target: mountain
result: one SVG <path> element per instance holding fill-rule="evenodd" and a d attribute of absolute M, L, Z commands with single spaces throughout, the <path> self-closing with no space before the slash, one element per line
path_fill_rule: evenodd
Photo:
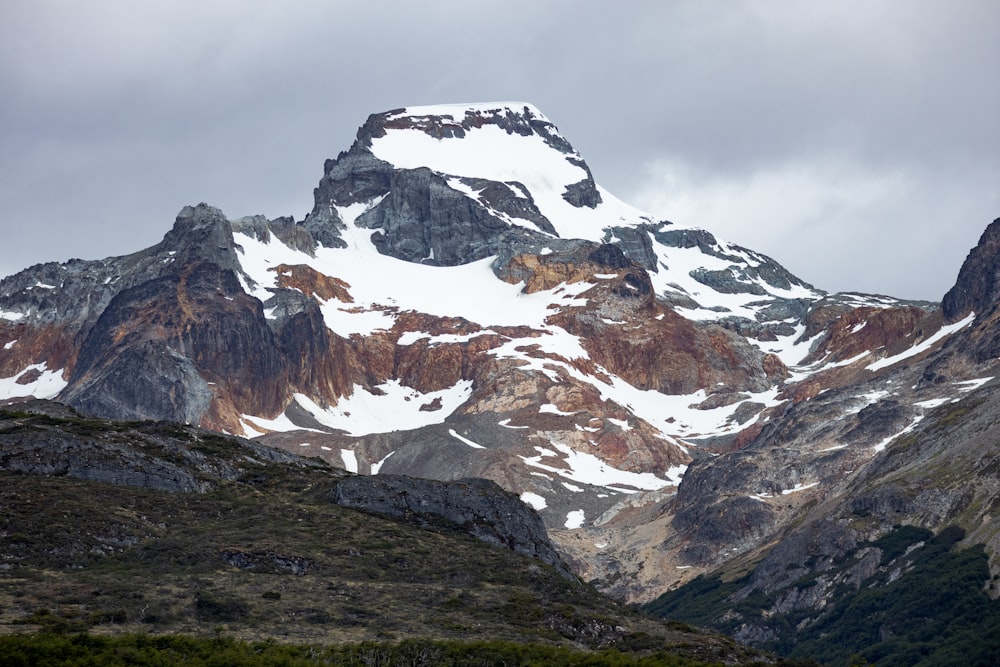
<path fill-rule="evenodd" d="M 756 568 L 784 545 L 835 539 L 831 524 L 848 531 L 857 545 L 883 538 L 900 522 L 937 532 L 955 522 L 968 531 L 963 545 L 982 544 L 997 573 L 992 484 L 980 481 L 971 492 L 955 480 L 985 480 L 980 465 L 994 455 L 991 443 L 961 457 L 950 439 L 930 441 L 937 424 L 971 423 L 988 408 L 996 351 L 998 223 L 991 225 L 941 304 L 849 293 L 829 294 L 796 278 L 772 259 L 717 238 L 708 231 L 659 220 L 626 205 L 595 183 L 590 167 L 550 120 L 528 103 L 409 107 L 369 116 L 350 148 L 327 162 L 305 219 L 251 217 L 232 220 L 206 203 L 183 208 L 161 243 L 126 257 L 37 265 L 0 281 L 0 396 L 9 401 L 49 397 L 101 418 L 184 422 L 325 460 L 351 472 L 442 480 L 490 479 L 538 511 L 556 548 L 577 574 L 624 601 L 645 602 L 719 568 Z M 905 444 L 923 443 L 951 466 L 947 484 L 927 466 L 932 454 L 910 460 Z M 853 526 L 846 510 L 871 497 L 864 527 Z M 894 482 L 902 459 L 915 483 Z"/>
<path fill-rule="evenodd" d="M 781 421 L 768 426 L 736 456 L 715 459 L 688 470 L 672 511 L 670 543 L 679 544 L 688 536 L 712 532 L 718 546 L 731 549 L 729 557 L 716 555 L 708 574 L 655 600 L 649 607 L 655 612 L 715 627 L 756 645 L 845 665 L 856 655 L 879 664 L 995 664 L 1000 658 L 1000 564 L 1000 534 L 996 511 L 1000 501 L 1000 386 L 996 382 L 1000 317 L 996 286 L 1000 220 L 995 220 L 972 250 L 934 317 L 946 322 L 936 335 L 926 336 L 904 351 L 869 364 L 871 379 L 828 391 L 790 407 Z M 828 463 L 808 471 L 812 476 L 798 482 L 807 501 L 796 503 L 768 488 L 781 468 L 801 475 L 803 460 Z M 766 538 L 747 548 L 735 547 L 732 522 L 745 521 Z M 948 330 L 953 332 L 934 354 L 926 355 Z M 859 461 L 857 449 L 875 451 L 875 455 Z"/>

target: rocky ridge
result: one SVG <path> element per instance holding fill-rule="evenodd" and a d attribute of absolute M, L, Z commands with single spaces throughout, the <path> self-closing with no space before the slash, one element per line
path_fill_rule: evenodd
<path fill-rule="evenodd" d="M 375 643 L 431 647 L 411 654 L 421 662 L 467 653 L 481 656 L 483 642 L 507 642 L 513 655 L 565 646 L 592 660 L 609 647 L 638 661 L 654 653 L 685 664 L 773 664 L 780 661 L 718 635 L 662 623 L 612 601 L 570 575 L 546 537 L 538 516 L 511 494 L 484 480 L 450 483 L 395 477 L 362 477 L 254 442 L 172 422 L 109 420 L 85 416 L 60 403 L 34 399 L 0 409 L 0 573 L 0 634 L 8 639 L 5 660 L 60 661 L 85 654 L 109 636 L 142 637 L 145 644 L 129 652 L 137 660 L 149 659 L 151 643 L 170 636 L 179 648 L 170 656 L 191 655 L 196 642 L 214 642 L 203 655 L 233 660 L 232 640 L 253 641 L 254 653 L 290 645 L 313 647 L 307 657 L 317 661 L 318 650 L 368 642 L 353 655 L 370 660 Z M 412 512 L 393 513 L 372 487 L 411 499 Z M 75 649 L 52 651 L 52 637 L 73 637 Z M 25 651 L 25 643 L 46 645 L 36 653 Z"/>
<path fill-rule="evenodd" d="M 481 540 L 546 563 L 569 579 L 576 580 L 550 543 L 541 519 L 517 498 L 485 479 L 440 482 L 390 475 L 359 477 L 331 468 L 316 458 L 305 458 L 252 441 L 169 422 L 143 421 L 114 421 L 83 416 L 73 408 L 51 401 L 34 399 L 0 410 L 0 471 L 42 477 L 65 477 L 85 481 L 178 494 L 211 492 L 229 483 L 253 484 L 256 475 L 269 465 L 321 470 L 329 481 L 328 501 L 346 507 L 409 520 L 432 527 L 435 522 L 453 526 Z"/>

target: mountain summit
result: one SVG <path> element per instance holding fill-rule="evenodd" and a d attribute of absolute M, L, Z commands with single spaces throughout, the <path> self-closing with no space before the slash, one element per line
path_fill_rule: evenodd
<path fill-rule="evenodd" d="M 252 438 L 364 474 L 393 473 L 443 480 L 489 478 L 533 506 L 578 573 L 629 600 L 644 600 L 738 556 L 752 557 L 811 507 L 842 492 L 844 479 L 878 460 L 898 436 L 914 432 L 930 408 L 984 382 L 989 359 L 954 356 L 960 340 L 989 340 L 989 324 L 970 311 L 995 291 L 964 284 L 945 316 L 937 304 L 906 302 L 885 296 L 825 293 L 794 276 L 769 257 L 718 239 L 707 231 L 656 219 L 625 204 L 597 185 L 587 164 L 550 120 L 528 103 L 408 107 L 369 116 L 350 149 L 327 161 L 306 219 L 249 217 L 232 220 L 206 203 L 183 208 L 160 244 L 125 257 L 37 265 L 0 281 L 0 399 L 54 398 L 87 413 L 113 418 L 174 420 Z"/>
<path fill-rule="evenodd" d="M 529 104 L 494 105 L 482 104 L 409 108 L 372 115 L 361 129 L 353 148 L 326 164 L 325 175 L 315 193 L 315 206 L 303 225 L 329 246 L 344 242 L 329 232 L 357 226 L 382 232 L 373 239 L 381 253 L 408 261 L 440 266 L 463 264 L 496 255 L 498 247 L 515 243 L 543 242 L 550 237 L 601 239 L 608 224 L 622 222 L 630 225 L 651 219 L 599 189 L 587 165 L 551 122 Z"/>

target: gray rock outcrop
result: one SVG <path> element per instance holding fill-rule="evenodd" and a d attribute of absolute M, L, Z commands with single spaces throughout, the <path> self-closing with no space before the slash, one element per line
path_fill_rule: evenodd
<path fill-rule="evenodd" d="M 429 524 L 439 519 L 461 527 L 480 540 L 508 548 L 517 553 L 536 558 L 555 568 L 568 577 L 574 577 L 552 546 L 542 521 L 534 511 L 513 494 L 506 491 L 490 480 L 472 479 L 445 482 L 390 475 L 347 477 L 338 483 L 334 499 L 339 505 Z"/>

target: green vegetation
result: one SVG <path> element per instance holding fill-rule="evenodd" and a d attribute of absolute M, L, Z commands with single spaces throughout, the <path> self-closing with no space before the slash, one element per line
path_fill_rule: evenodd
<path fill-rule="evenodd" d="M 731 633 L 748 621 L 770 630 L 776 638 L 761 645 L 782 655 L 808 657 L 829 665 L 847 665 L 860 661 L 885 666 L 1000 665 L 1000 601 L 992 600 L 983 589 L 990 576 L 986 555 L 981 545 L 956 550 L 955 546 L 964 536 L 964 531 L 954 525 L 935 535 L 925 529 L 900 526 L 870 545 L 883 550 L 880 569 L 858 588 L 838 583 L 830 604 L 819 611 L 809 608 L 763 618 L 788 588 L 768 595 L 756 590 L 748 597 L 734 594 L 748 587 L 749 577 L 724 584 L 718 576 L 700 577 L 676 591 L 666 594 L 647 607 L 651 613 Z M 857 562 L 850 555 L 832 571 L 810 574 L 792 586 L 801 589 L 817 584 L 818 575 L 831 582 Z"/>
<path fill-rule="evenodd" d="M 913 526 L 897 526 L 896 528 L 874 542 L 873 546 L 882 550 L 881 566 L 885 566 L 903 554 L 912 546 L 933 539 L 933 533 L 929 530 Z"/>
<path fill-rule="evenodd" d="M 654 616 L 689 623 L 703 627 L 718 626 L 717 618 L 722 610 L 729 609 L 734 603 L 730 598 L 747 583 L 750 575 L 725 583 L 720 576 L 699 575 L 678 589 L 664 594 L 646 606 L 646 610 Z"/>
<path fill-rule="evenodd" d="M 565 641 L 579 628 L 594 627 L 613 636 L 615 626 L 641 621 L 641 617 L 613 605 L 589 587 L 564 578 L 544 564 L 483 543 L 450 525 L 421 530 L 405 523 L 342 508 L 330 501 L 337 478 L 325 470 L 275 468 L 273 480 L 265 467 L 253 476 L 252 484 L 229 483 L 205 494 L 177 494 L 112 486 L 79 480 L 0 473 L 0 501 L 5 509 L 0 543 L 7 568 L 0 570 L 0 625 L 35 625 L 72 632 L 113 625 L 159 632 L 203 632 L 221 625 L 226 632 L 302 640 L 357 640 L 415 636 L 460 637 L 473 633 L 510 639 Z"/>
<path fill-rule="evenodd" d="M 881 667 L 920 665 L 1000 665 L 1000 602 L 989 599 L 982 587 L 989 577 L 986 554 L 980 544 L 963 550 L 953 550 L 953 546 L 965 535 L 963 530 L 950 526 L 928 540 L 925 545 L 912 551 L 909 558 L 901 558 L 890 564 L 887 572 L 876 575 L 877 586 L 866 585 L 840 599 L 833 609 L 799 634 L 794 645 L 788 642 L 778 647 L 798 655 L 805 653 L 824 661 L 840 664 L 846 656 L 857 655 Z"/>
<path fill-rule="evenodd" d="M 50 476 L 0 471 L 0 664 L 88 664 L 270 664 L 523 664 L 638 665 L 753 664 L 764 655 L 726 638 L 679 623 L 664 623 L 615 602 L 539 561 L 481 542 L 448 521 L 412 523 L 340 507 L 332 500 L 344 473 L 317 462 L 261 464 L 233 439 L 176 424 L 107 421 L 0 411 L 0 434 L 16 448 L 21 434 L 40 444 L 49 433 L 57 443 L 72 435 L 72 449 L 59 452 L 85 467 L 91 441 L 95 459 L 108 470 L 118 460 L 140 472 L 144 461 L 167 461 L 205 481 L 203 493 L 183 493 L 115 485 L 66 475 Z"/>
<path fill-rule="evenodd" d="M 246 642 L 224 637 L 213 637 L 127 635 L 113 636 L 36 634 L 0 636 L 0 654 L 6 667 L 64 667 L 100 665 L 113 667 L 118 665 L 165 667 L 181 664 L 187 667 L 303 667 L 321 665 L 392 665 L 456 667 L 519 665 L 574 667 L 706 667 L 723 663 L 708 662 L 661 652 L 643 656 L 627 655 L 615 649 L 592 651 L 544 645 L 496 641 L 461 642 L 457 641 L 410 640 L 399 642 L 369 642 L 329 646 L 280 644 L 272 641 Z"/>

